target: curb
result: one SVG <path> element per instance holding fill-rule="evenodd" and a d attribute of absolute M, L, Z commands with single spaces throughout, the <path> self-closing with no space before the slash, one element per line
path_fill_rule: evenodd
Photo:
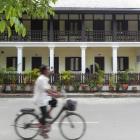
<path fill-rule="evenodd" d="M 77 97 L 81 98 L 86 97 L 84 98 L 95 97 L 110 98 L 116 98 L 131 97 L 140 97 L 140 93 L 89 93 L 91 94 L 87 93 L 67 93 L 67 97 L 69 98 L 73 98 L 71 97 L 76 98 L 76 97 L 79 98 Z M 9 93 L 0 93 L 0 98 L 30 98 L 34 95 L 30 93 L 23 93 L 25 94 L 21 93 L 17 93 L 15 94 Z"/>

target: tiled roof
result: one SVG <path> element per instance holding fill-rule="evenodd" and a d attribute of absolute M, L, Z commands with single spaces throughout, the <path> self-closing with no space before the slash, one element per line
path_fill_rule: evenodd
<path fill-rule="evenodd" d="M 55 5 L 55 8 L 61 10 L 59 9 L 67 10 L 84 9 L 90 10 L 95 9 L 117 9 L 115 10 L 120 9 L 124 10 L 129 9 L 136 10 L 140 10 L 140 0 L 58 0 Z"/>

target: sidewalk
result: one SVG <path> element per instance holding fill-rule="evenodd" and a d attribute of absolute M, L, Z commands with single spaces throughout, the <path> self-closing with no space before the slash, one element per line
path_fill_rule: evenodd
<path fill-rule="evenodd" d="M 97 97 L 110 98 L 114 98 L 129 97 L 140 97 L 140 92 L 136 93 L 112 93 L 104 92 L 100 93 L 99 92 L 95 93 L 67 93 L 67 97 L 71 98 L 72 97 L 76 97 L 74 98 L 79 97 Z M 13 97 L 18 98 L 16 97 L 21 98 L 29 98 L 33 96 L 33 94 L 29 93 L 0 93 L 0 98 L 15 98 Z"/>

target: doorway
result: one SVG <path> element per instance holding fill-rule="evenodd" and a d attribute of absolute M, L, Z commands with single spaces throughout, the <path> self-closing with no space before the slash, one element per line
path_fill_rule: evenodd
<path fill-rule="evenodd" d="M 98 64 L 100 69 L 103 70 L 104 70 L 104 57 L 95 57 L 95 64 L 97 64 Z M 95 65 L 95 72 L 97 72 L 97 66 Z"/>
<path fill-rule="evenodd" d="M 39 68 L 41 67 L 42 62 L 42 58 L 40 57 L 32 57 L 32 69 Z"/>

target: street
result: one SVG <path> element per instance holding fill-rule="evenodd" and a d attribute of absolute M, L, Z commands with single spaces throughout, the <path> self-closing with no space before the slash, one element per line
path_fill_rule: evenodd
<path fill-rule="evenodd" d="M 140 138 L 140 98 L 77 98 L 73 100 L 77 100 L 78 102 L 77 112 L 81 114 L 85 119 L 87 123 L 87 130 L 85 135 L 80 139 L 83 140 L 139 140 Z M 12 125 L 18 111 L 22 108 L 31 108 L 31 107 L 35 108 L 35 106 L 30 98 L 1 98 L 0 101 L 0 140 L 20 140 L 20 138 L 15 134 L 14 129 Z M 64 140 L 64 139 L 61 135 L 57 126 L 58 125 L 57 123 L 53 125 L 52 130 L 49 134 L 50 139 L 53 140 Z M 57 109 L 52 113 L 53 117 L 60 109 L 64 100 L 60 99 L 59 98 L 59 103 Z M 43 140 L 42 136 L 38 136 L 37 135 L 36 140 Z"/>

